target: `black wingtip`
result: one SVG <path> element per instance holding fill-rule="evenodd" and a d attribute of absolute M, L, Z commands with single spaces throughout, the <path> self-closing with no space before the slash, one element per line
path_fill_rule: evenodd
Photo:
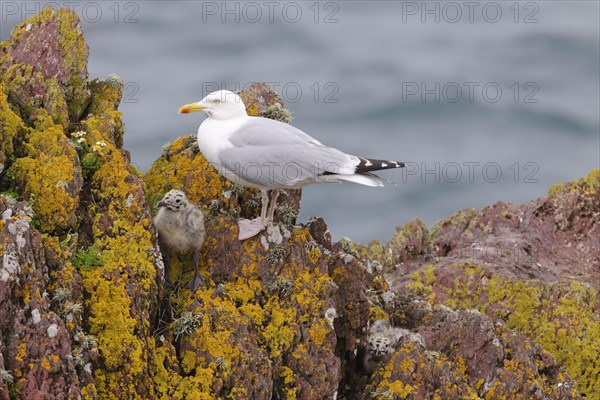
<path fill-rule="evenodd" d="M 372 159 L 360 157 L 358 157 L 360 161 L 356 168 L 355 172 L 360 173 L 380 170 L 402 168 L 406 166 L 404 162 L 385 160 Z"/>

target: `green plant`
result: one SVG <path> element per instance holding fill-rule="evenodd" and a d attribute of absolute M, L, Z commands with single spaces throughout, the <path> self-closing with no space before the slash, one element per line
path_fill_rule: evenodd
<path fill-rule="evenodd" d="M 73 258 L 73 263 L 76 268 L 85 270 L 86 271 L 90 271 L 102 264 L 102 260 L 98 250 L 93 247 L 89 247 L 89 248 L 85 250 L 81 250 L 76 253 Z"/>
<path fill-rule="evenodd" d="M 101 156 L 96 152 L 90 152 L 85 155 L 81 160 L 81 164 L 83 172 L 84 177 L 87 181 L 101 166 L 103 161 Z"/>
<path fill-rule="evenodd" d="M 19 397 L 22 392 L 22 387 L 18 382 L 13 384 L 9 387 L 9 395 L 11 399 L 15 399 L 15 398 Z"/>
<path fill-rule="evenodd" d="M 148 196 L 147 201 L 148 206 L 150 210 L 151 215 L 155 216 L 158 212 L 158 208 L 159 210 L 158 204 L 163 197 L 164 197 L 164 193 L 159 193 L 161 194 L 155 194 Z"/>
<path fill-rule="evenodd" d="M 5 199 L 8 204 L 15 204 L 18 200 L 18 194 L 12 190 L 8 190 L 1 193 L 0 193 Z"/>

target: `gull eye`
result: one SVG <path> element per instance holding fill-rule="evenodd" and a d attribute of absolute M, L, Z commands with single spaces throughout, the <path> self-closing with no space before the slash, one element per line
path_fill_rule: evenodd
<path fill-rule="evenodd" d="M 218 104 L 222 102 L 221 101 L 220 99 L 214 99 L 213 102 L 214 104 Z"/>

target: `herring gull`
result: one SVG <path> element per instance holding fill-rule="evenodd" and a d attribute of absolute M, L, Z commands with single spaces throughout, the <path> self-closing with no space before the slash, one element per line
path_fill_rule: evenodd
<path fill-rule="evenodd" d="M 347 181 L 374 187 L 383 186 L 383 180 L 371 172 L 386 169 L 405 167 L 403 162 L 373 159 L 354 156 L 325 145 L 297 128 L 275 120 L 259 117 L 248 116 L 245 105 L 239 96 L 231 91 L 221 90 L 209 94 L 201 101 L 182 106 L 178 112 L 184 114 L 201 111 L 208 116 L 198 128 L 197 140 L 200 151 L 206 159 L 219 173 L 232 182 L 242 186 L 261 190 L 262 198 L 261 216 L 253 220 L 244 219 L 239 221 L 239 241 L 258 235 L 273 219 L 279 189 L 296 189 L 312 183 L 332 183 Z M 269 209 L 269 191 L 272 191 Z"/>

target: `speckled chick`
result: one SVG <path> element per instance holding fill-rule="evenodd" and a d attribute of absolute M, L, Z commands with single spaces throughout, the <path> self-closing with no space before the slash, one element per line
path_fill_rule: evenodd
<path fill-rule="evenodd" d="M 196 206 L 189 202 L 184 192 L 179 190 L 170 190 L 158 204 L 159 210 L 153 221 L 159 233 L 159 241 L 165 262 L 165 269 L 168 271 L 170 263 L 169 252 L 172 251 L 184 253 L 192 252 L 195 265 L 195 273 L 194 278 L 185 286 L 195 291 L 200 286 L 206 285 L 199 272 L 199 252 L 204 242 L 205 237 L 204 216 L 201 210 Z M 168 276 L 167 271 L 164 276 Z"/>
<path fill-rule="evenodd" d="M 367 340 L 367 346 L 363 362 L 364 368 L 367 373 L 372 374 L 378 368 L 379 364 L 385 356 L 394 352 L 397 344 L 403 336 L 410 335 L 411 342 L 413 340 L 412 336 L 415 337 L 414 341 L 418 341 L 424 348 L 424 340 L 417 334 L 413 334 L 408 330 L 402 328 L 392 327 L 387 320 L 382 319 L 374 322 L 371 326 Z"/>

